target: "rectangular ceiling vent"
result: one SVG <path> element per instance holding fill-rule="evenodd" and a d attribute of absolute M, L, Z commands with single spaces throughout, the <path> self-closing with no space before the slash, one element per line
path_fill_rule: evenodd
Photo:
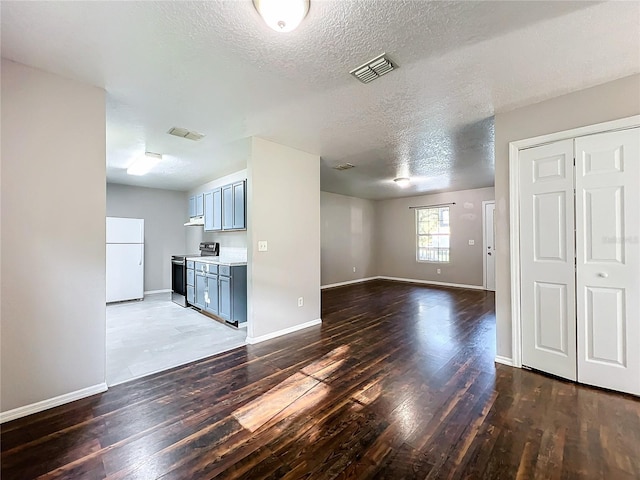
<path fill-rule="evenodd" d="M 344 163 L 346 164 L 340 164 L 333 167 L 334 169 L 342 171 L 343 170 L 347 170 L 355 167 L 353 166 L 355 165 L 348 163 Z"/>
<path fill-rule="evenodd" d="M 173 127 L 166 133 L 179 137 L 184 138 L 195 141 L 201 140 L 205 135 L 192 131 L 182 128 L 177 127 Z"/>
<path fill-rule="evenodd" d="M 393 70 L 398 67 L 387 57 L 385 52 L 366 63 L 350 71 L 350 74 L 365 84 L 370 82 Z"/>

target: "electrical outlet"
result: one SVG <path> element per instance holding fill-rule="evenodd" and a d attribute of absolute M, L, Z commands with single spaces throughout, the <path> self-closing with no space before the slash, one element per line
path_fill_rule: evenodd
<path fill-rule="evenodd" d="M 356 272 L 356 268 L 354 265 L 353 270 L 354 274 Z"/>
<path fill-rule="evenodd" d="M 441 270 L 439 267 L 437 270 L 437 274 L 441 274 Z"/>
<path fill-rule="evenodd" d="M 268 246 L 267 241 L 258 241 L 258 251 L 260 252 L 264 252 L 268 251 Z"/>
<path fill-rule="evenodd" d="M 469 240 L 468 243 L 468 245 L 473 246 L 475 245 L 475 241 L 473 240 Z"/>
<path fill-rule="evenodd" d="M 303 297 L 299 297 L 298 300 L 298 307 L 302 307 L 304 303 Z"/>

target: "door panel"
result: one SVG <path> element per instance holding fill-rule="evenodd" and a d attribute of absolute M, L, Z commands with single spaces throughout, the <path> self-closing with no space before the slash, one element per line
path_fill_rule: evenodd
<path fill-rule="evenodd" d="M 586 324 L 587 347 L 586 358 L 590 361 L 612 364 L 617 366 L 626 367 L 626 353 L 624 307 L 624 290 L 611 288 L 587 287 Z"/>
<path fill-rule="evenodd" d="M 112 302 L 137 299 L 142 299 L 144 296 L 144 248 L 142 244 L 106 244 L 106 302 Z"/>
<path fill-rule="evenodd" d="M 226 320 L 231 320 L 231 304 L 232 298 L 231 285 L 231 281 L 230 277 L 220 276 L 219 279 L 219 316 Z"/>
<path fill-rule="evenodd" d="M 233 185 L 233 200 L 234 204 L 233 219 L 233 228 L 240 229 L 245 229 L 245 185 L 244 181 Z"/>
<path fill-rule="evenodd" d="M 213 192 L 208 192 L 204 194 L 204 231 L 213 231 L 214 215 L 214 211 Z"/>
<path fill-rule="evenodd" d="M 565 356 L 569 356 L 567 332 L 570 319 L 566 318 L 567 312 L 567 285 L 539 282 L 535 282 L 535 309 L 534 313 L 535 331 L 535 347 L 539 350 L 545 350 L 551 353 L 559 354 Z"/>
<path fill-rule="evenodd" d="M 131 244 L 139 243 L 144 243 L 144 219 L 109 217 L 106 218 L 106 243 Z"/>
<path fill-rule="evenodd" d="M 611 132 L 575 139 L 576 157 L 577 304 L 578 346 L 578 380 L 584 383 L 640 395 L 640 188 L 640 128 Z"/>
<path fill-rule="evenodd" d="M 212 192 L 213 215 L 212 220 L 212 230 L 222 230 L 222 191 L 219 187 Z"/>
<path fill-rule="evenodd" d="M 229 185 L 222 188 L 222 227 L 224 230 L 229 229 L 233 229 L 233 192 L 232 187 L 233 186 Z"/>
<path fill-rule="evenodd" d="M 585 262 L 589 263 L 600 262 L 609 262 L 624 263 L 623 257 L 624 243 L 615 241 L 616 238 L 624 238 L 624 223 L 622 207 L 624 192 L 622 187 L 617 187 L 584 189 L 584 223 L 585 233 L 583 237 L 585 252 Z M 610 241 L 598 241 L 599 232 L 608 232 L 613 234 Z"/>
<path fill-rule="evenodd" d="M 534 222 L 533 230 L 534 236 L 534 257 L 537 262 L 543 261 L 562 262 L 567 262 L 567 233 L 565 228 L 567 220 L 566 212 L 567 196 L 565 191 L 558 191 L 549 193 L 533 194 L 534 202 L 533 220 Z"/>
<path fill-rule="evenodd" d="M 206 305 L 206 310 L 218 316 L 219 303 L 218 282 L 218 275 L 207 275 L 207 282 L 208 302 Z"/>
<path fill-rule="evenodd" d="M 200 273 L 196 272 L 195 277 L 195 305 L 200 308 L 204 309 L 206 305 L 207 293 L 207 283 L 205 275 Z"/>
<path fill-rule="evenodd" d="M 520 165 L 520 234 L 521 282 L 522 361 L 523 365 L 572 380 L 576 379 L 575 265 L 574 254 L 574 218 L 573 141 L 567 140 L 521 151 L 519 155 Z"/>

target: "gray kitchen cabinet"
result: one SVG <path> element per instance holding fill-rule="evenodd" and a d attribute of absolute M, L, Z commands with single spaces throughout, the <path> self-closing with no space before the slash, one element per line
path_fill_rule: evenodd
<path fill-rule="evenodd" d="M 218 281 L 219 291 L 219 316 L 226 321 L 231 321 L 231 307 L 232 303 L 231 282 L 231 277 L 220 276 Z"/>
<path fill-rule="evenodd" d="M 222 188 L 218 188 L 204 194 L 204 231 L 217 231 L 222 230 Z"/>
<path fill-rule="evenodd" d="M 236 326 L 240 323 L 246 322 L 247 316 L 247 271 L 246 264 L 242 266 L 221 266 L 218 277 L 219 297 L 219 311 L 218 316 L 227 322 Z"/>
<path fill-rule="evenodd" d="M 239 230 L 246 229 L 246 181 L 241 181 L 233 184 L 222 187 L 222 207 L 223 211 L 222 226 L 222 230 Z"/>
<path fill-rule="evenodd" d="M 233 229 L 233 188 L 231 184 L 226 186 L 222 187 L 222 208 L 223 212 L 222 225 L 223 230 L 228 230 Z"/>
<path fill-rule="evenodd" d="M 233 193 L 233 229 L 242 229 L 246 228 L 245 213 L 246 208 L 245 181 L 235 183 L 232 187 Z"/>
<path fill-rule="evenodd" d="M 198 217 L 204 215 L 204 194 L 198 194 L 200 195 L 193 196 L 189 198 L 189 217 Z"/>
<path fill-rule="evenodd" d="M 212 314 L 229 323 L 236 326 L 247 321 L 247 265 L 234 266 L 213 264 L 201 262 L 195 262 L 194 275 L 195 281 L 194 294 L 195 300 L 191 303 L 205 312 Z"/>
<path fill-rule="evenodd" d="M 189 198 L 189 212 L 188 216 L 191 218 L 196 216 L 196 196 L 193 196 Z"/>
<path fill-rule="evenodd" d="M 187 299 L 187 303 L 192 305 L 195 304 L 195 286 L 187 285 L 187 296 L 186 294 Z"/>
<path fill-rule="evenodd" d="M 207 286 L 207 301 L 205 307 L 206 311 L 215 315 L 219 315 L 219 304 L 218 281 L 218 275 L 209 273 L 210 274 L 206 274 Z"/>
<path fill-rule="evenodd" d="M 204 194 L 200 194 L 196 196 L 196 216 L 203 216 L 204 214 Z"/>
<path fill-rule="evenodd" d="M 206 305 L 207 291 L 207 281 L 206 274 L 200 271 L 195 271 L 195 298 L 194 305 L 201 309 L 204 309 Z"/>

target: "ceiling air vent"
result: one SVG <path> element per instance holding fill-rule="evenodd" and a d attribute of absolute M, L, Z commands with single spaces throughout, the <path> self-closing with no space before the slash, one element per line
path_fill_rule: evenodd
<path fill-rule="evenodd" d="M 363 83 L 368 83 L 393 70 L 398 67 L 393 63 L 386 56 L 385 52 L 366 63 L 350 71 L 351 74 Z"/>
<path fill-rule="evenodd" d="M 353 166 L 355 165 L 348 163 L 344 163 L 346 164 L 340 164 L 333 167 L 334 169 L 339 170 L 347 170 L 355 167 Z"/>
<path fill-rule="evenodd" d="M 172 127 L 167 133 L 172 135 L 191 140 L 197 141 L 203 138 L 205 135 L 192 131 L 182 128 L 176 127 Z"/>

